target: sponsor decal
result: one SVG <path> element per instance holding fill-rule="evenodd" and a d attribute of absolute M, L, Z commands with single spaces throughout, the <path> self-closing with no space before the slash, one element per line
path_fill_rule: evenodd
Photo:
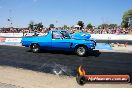
<path fill-rule="evenodd" d="M 6 38 L 1 37 L 0 40 L 0 42 L 5 42 Z"/>
<path fill-rule="evenodd" d="M 82 34 L 81 36 L 88 36 L 86 34 Z"/>
<path fill-rule="evenodd" d="M 21 38 L 6 38 L 5 42 L 21 42 Z"/>

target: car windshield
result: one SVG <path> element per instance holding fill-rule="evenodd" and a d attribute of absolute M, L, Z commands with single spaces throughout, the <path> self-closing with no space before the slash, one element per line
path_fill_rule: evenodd
<path fill-rule="evenodd" d="M 61 33 L 63 36 L 63 38 L 68 39 L 70 39 L 70 36 L 68 32 L 66 31 L 61 31 Z"/>

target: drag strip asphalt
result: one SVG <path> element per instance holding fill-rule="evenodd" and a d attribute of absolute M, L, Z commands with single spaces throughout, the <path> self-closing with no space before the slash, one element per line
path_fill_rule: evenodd
<path fill-rule="evenodd" d="M 25 47 L 9 46 L 5 46 L 1 45 L 0 48 L 0 66 L 9 66 L 19 68 L 29 69 L 30 70 L 42 72 L 51 73 L 55 74 L 55 71 L 57 74 L 57 70 L 59 73 L 61 69 L 62 71 L 62 73 L 69 76 L 75 76 L 76 74 L 76 68 L 81 65 L 86 69 L 87 74 L 129 74 L 132 78 L 131 74 L 132 76 L 132 53 L 111 52 L 101 52 L 97 50 L 94 51 L 90 53 L 90 55 L 85 56 L 87 57 L 80 57 L 71 52 L 53 51 L 42 51 L 39 53 L 33 53 L 28 50 L 30 49 Z"/>

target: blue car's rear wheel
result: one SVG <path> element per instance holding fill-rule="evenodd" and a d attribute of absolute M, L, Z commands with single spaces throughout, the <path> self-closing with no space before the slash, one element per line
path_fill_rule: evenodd
<path fill-rule="evenodd" d="M 33 53 L 37 53 L 41 50 L 40 49 L 38 44 L 33 44 L 32 47 L 32 51 Z"/>

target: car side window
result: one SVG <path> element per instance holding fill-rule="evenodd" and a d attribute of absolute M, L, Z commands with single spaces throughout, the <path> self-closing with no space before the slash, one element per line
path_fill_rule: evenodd
<path fill-rule="evenodd" d="M 56 31 L 53 31 L 52 34 L 52 39 L 59 39 L 63 38 L 63 36 L 60 32 Z"/>

